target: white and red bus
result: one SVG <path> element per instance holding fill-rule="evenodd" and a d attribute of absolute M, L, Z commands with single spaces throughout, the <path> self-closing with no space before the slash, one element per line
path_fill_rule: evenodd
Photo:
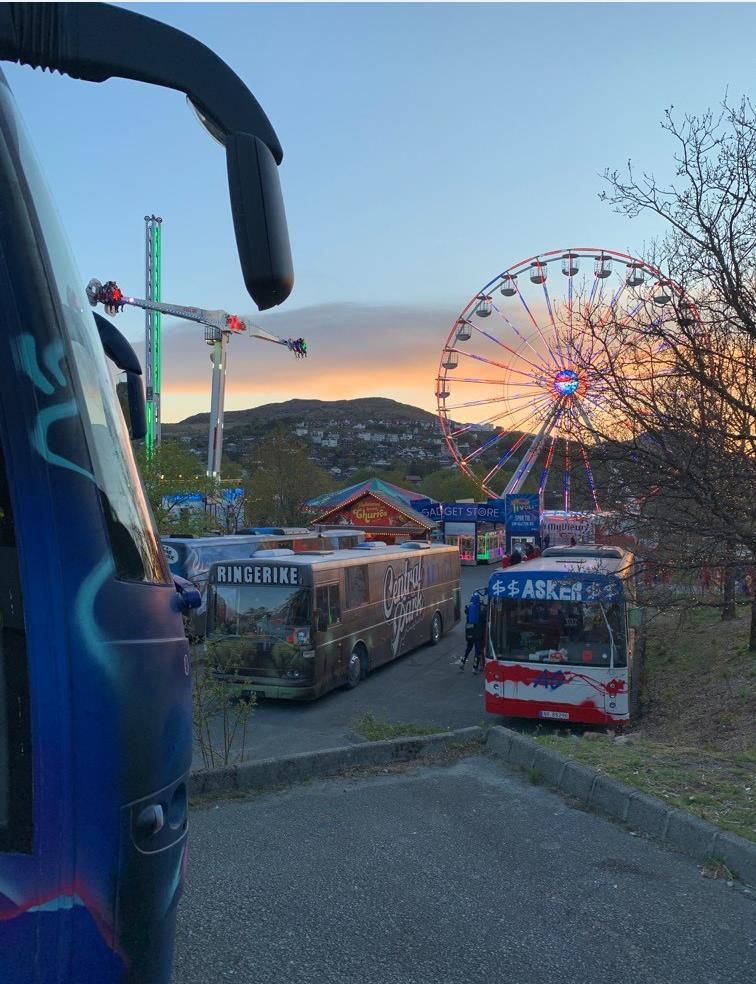
<path fill-rule="evenodd" d="M 635 658 L 635 624 L 640 613 L 634 606 L 633 555 L 617 547 L 583 545 L 547 548 L 539 558 L 493 573 L 488 586 L 489 607 L 485 678 L 485 707 L 488 712 L 509 716 L 597 724 L 623 724 L 629 721 L 636 697 L 639 666 Z"/>

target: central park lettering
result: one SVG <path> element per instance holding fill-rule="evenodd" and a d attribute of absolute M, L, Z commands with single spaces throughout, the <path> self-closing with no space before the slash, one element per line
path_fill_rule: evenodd
<path fill-rule="evenodd" d="M 396 572 L 392 565 L 387 568 L 384 580 L 384 590 L 383 605 L 385 618 L 392 623 L 392 653 L 396 657 L 408 629 L 420 619 L 423 608 L 423 597 L 422 590 L 423 574 L 422 559 L 411 566 L 409 559 L 400 573 Z"/>

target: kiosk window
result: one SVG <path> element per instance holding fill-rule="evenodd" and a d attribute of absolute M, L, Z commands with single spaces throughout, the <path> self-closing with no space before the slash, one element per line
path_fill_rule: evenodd
<path fill-rule="evenodd" d="M 6 478 L 5 459 L 0 448 L 0 851 L 28 852 L 32 849 L 31 772 L 31 746 L 27 651 L 15 530 Z"/>
<path fill-rule="evenodd" d="M 368 603 L 369 599 L 369 574 L 367 564 L 358 566 L 350 566 L 345 569 L 345 609 L 352 609 Z"/>

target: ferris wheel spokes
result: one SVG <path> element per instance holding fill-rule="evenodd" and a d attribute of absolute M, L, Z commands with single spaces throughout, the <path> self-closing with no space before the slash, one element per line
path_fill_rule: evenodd
<path fill-rule="evenodd" d="M 561 368 L 553 353 L 549 344 L 542 331 L 540 325 L 533 315 L 526 301 L 522 294 L 519 284 L 515 281 L 514 285 L 518 296 L 527 314 L 534 326 L 544 345 L 549 356 L 557 369 Z"/>
<path fill-rule="evenodd" d="M 503 491 L 505 496 L 519 491 L 526 480 L 534 464 L 538 454 L 555 421 L 561 413 L 561 400 L 547 415 L 538 431 L 534 437 L 520 464 Z"/>
<path fill-rule="evenodd" d="M 480 327 L 470 322 L 471 327 L 480 334 L 506 350 L 509 353 L 522 361 L 536 371 L 543 371 L 545 367 L 536 365 L 523 357 L 518 350 L 513 348 Z"/>
<path fill-rule="evenodd" d="M 562 368 L 568 367 L 568 361 L 562 350 L 559 334 L 547 286 L 545 275 L 542 283 L 542 287 L 547 307 L 553 330 L 555 343 L 560 363 Z"/>
<path fill-rule="evenodd" d="M 539 483 L 539 496 L 542 502 L 544 496 L 549 473 L 555 450 L 557 438 L 555 432 L 551 436 L 550 445 L 547 454 Z"/>
<path fill-rule="evenodd" d="M 505 323 L 521 340 L 533 353 L 537 359 L 541 359 L 542 355 L 530 342 L 527 336 L 523 335 L 519 329 L 509 320 L 501 309 L 492 301 L 492 307 L 502 319 Z"/>
<path fill-rule="evenodd" d="M 528 435 L 524 432 L 497 462 L 489 472 L 485 476 L 483 480 L 484 485 L 487 485 L 491 479 L 516 452 L 520 446 L 526 439 Z"/>
<path fill-rule="evenodd" d="M 546 404 L 543 397 L 533 398 L 531 403 L 518 409 L 515 413 L 520 413 L 526 410 L 534 411 L 522 419 L 517 421 L 517 425 L 499 432 L 497 439 L 501 439 L 509 433 L 534 419 L 538 419 Z M 454 437 L 489 424 L 508 416 L 511 418 L 511 411 L 508 409 L 500 413 L 492 416 L 480 423 L 467 424 L 449 433 L 449 437 Z M 475 456 L 495 443 L 493 440 L 486 443 L 485 447 L 476 449 Z M 469 456 L 462 460 L 471 460 Z"/>

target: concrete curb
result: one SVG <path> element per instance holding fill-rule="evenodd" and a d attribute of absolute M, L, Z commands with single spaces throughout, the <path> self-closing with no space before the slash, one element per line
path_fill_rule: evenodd
<path fill-rule="evenodd" d="M 450 749 L 472 743 L 485 744 L 485 733 L 482 727 L 471 727 L 427 736 L 402 738 L 371 742 L 243 763 L 237 766 L 192 772 L 189 783 L 190 798 L 197 798 L 242 792 L 260 791 L 321 778 L 336 776 L 355 768 L 364 768 L 400 762 L 410 762 L 419 758 L 434 758 L 442 756 Z"/>
<path fill-rule="evenodd" d="M 619 821 L 634 831 L 650 836 L 702 862 L 715 858 L 723 862 L 743 883 L 756 887 L 756 844 L 738 836 L 724 831 L 686 812 L 670 807 L 663 802 L 581 764 L 551 749 L 544 747 L 529 737 L 501 726 L 495 726 L 489 731 L 486 752 L 516 767 L 534 772 L 546 783 L 597 812 Z"/>

